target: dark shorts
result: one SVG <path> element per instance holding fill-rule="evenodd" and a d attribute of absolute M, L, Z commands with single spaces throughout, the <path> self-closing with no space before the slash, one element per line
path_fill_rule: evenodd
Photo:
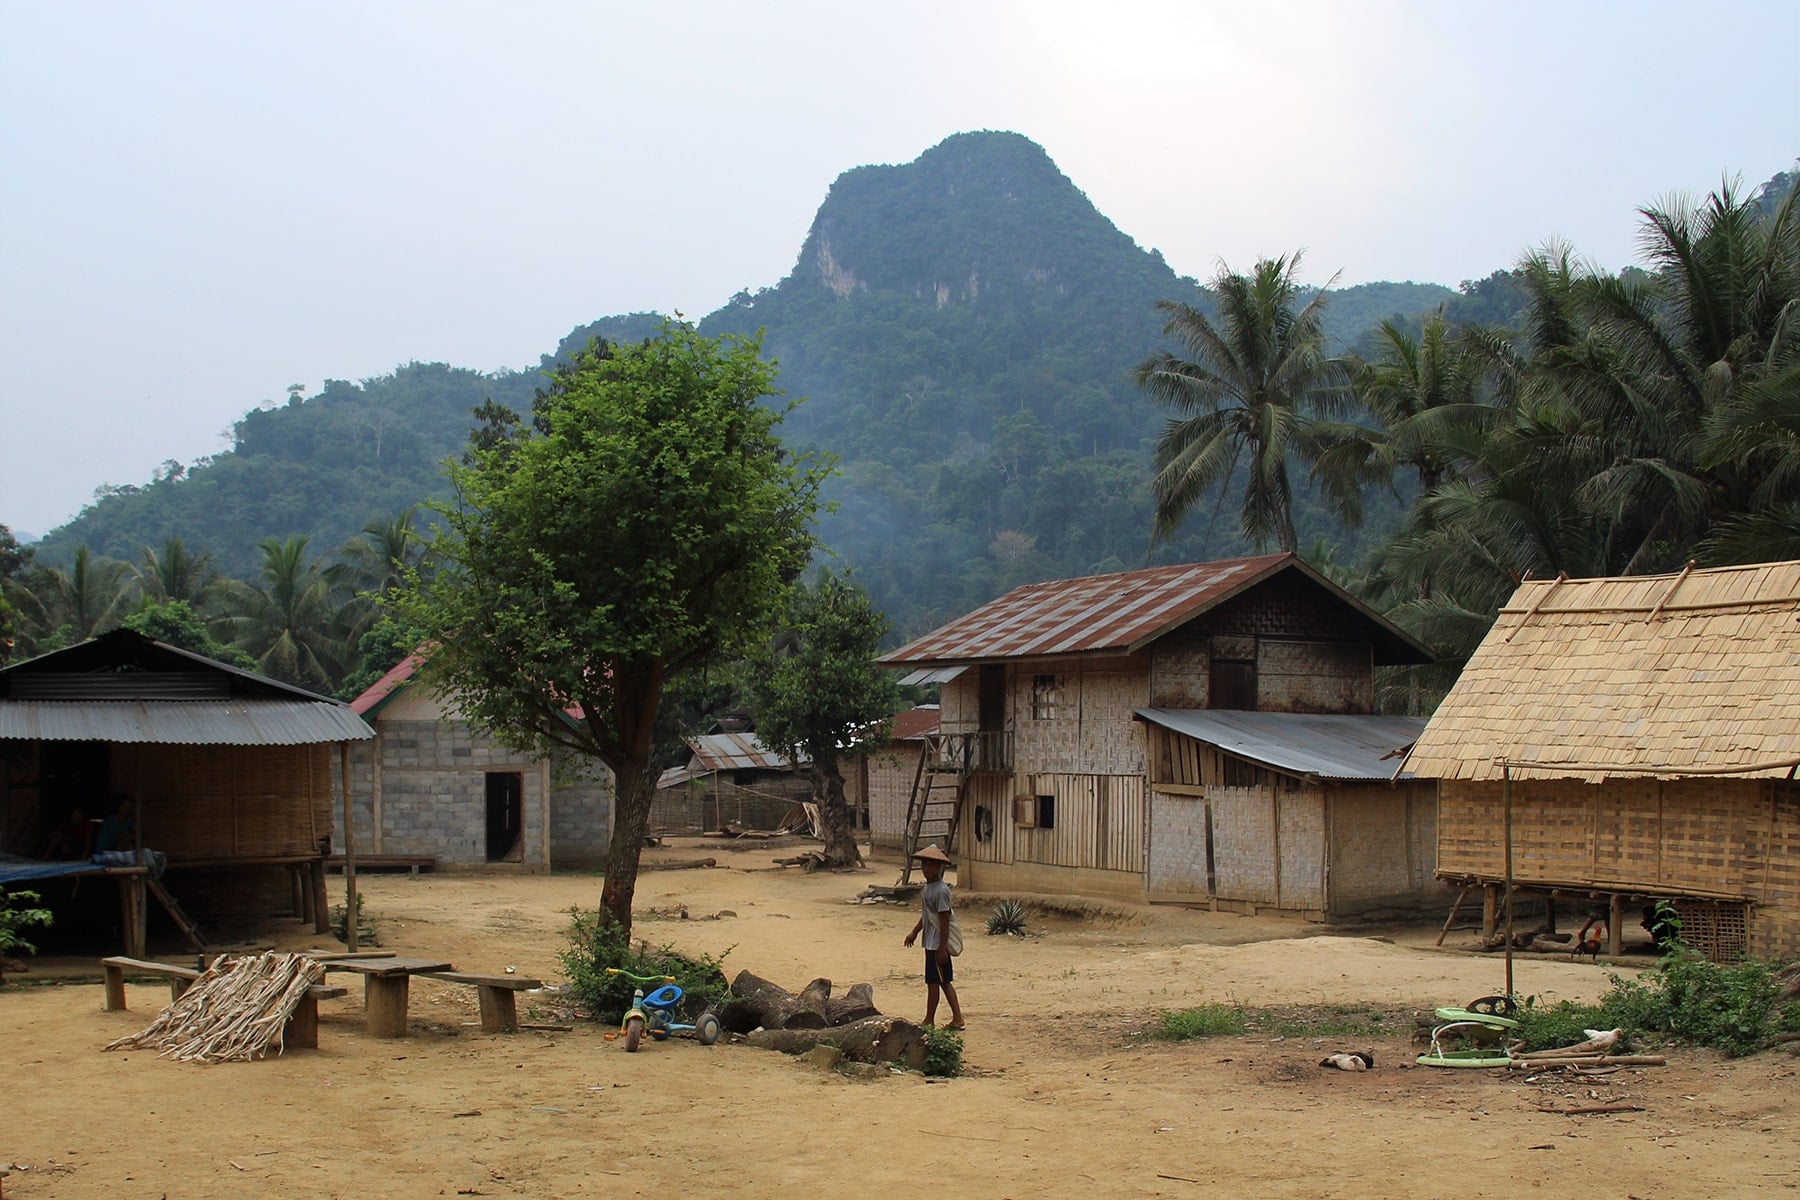
<path fill-rule="evenodd" d="M 925 954 L 925 980 L 927 984 L 953 984 L 954 972 L 954 957 L 950 959 L 940 967 L 936 956 L 937 950 L 927 950 Z"/>

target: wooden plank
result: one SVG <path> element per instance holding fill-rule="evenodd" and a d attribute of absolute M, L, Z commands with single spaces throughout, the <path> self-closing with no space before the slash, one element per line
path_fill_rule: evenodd
<path fill-rule="evenodd" d="M 368 1033 L 373 1037 L 394 1038 L 406 1036 L 410 973 L 391 975 L 371 974 L 365 981 L 365 1006 Z"/>
<path fill-rule="evenodd" d="M 434 959 L 406 958 L 385 955 L 381 958 L 320 960 L 327 971 L 348 971 L 376 978 L 401 978 L 416 974 L 454 971 L 454 965 L 447 961 Z"/>
<path fill-rule="evenodd" d="M 518 991 L 531 990 L 543 987 L 541 980 L 516 975 L 476 973 L 449 971 L 426 971 L 417 973 L 426 977 L 453 983 Z"/>

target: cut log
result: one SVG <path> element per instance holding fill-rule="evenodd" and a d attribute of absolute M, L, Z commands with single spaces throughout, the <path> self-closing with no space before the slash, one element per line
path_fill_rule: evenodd
<path fill-rule="evenodd" d="M 725 1004 L 718 1015 L 725 1029 L 734 1033 L 746 1033 L 759 1028 L 774 1030 L 801 1028 L 824 1028 L 826 1024 L 823 996 L 819 997 L 816 1005 L 746 970 L 740 972 L 731 985 L 732 999 Z M 808 989 L 823 982 L 825 995 L 829 994 L 829 981 L 817 980 Z"/>
<path fill-rule="evenodd" d="M 858 983 L 850 988 L 841 996 L 829 999 L 824 1007 L 828 1025 L 834 1027 L 881 1015 L 873 1003 L 872 986 L 868 983 Z"/>
<path fill-rule="evenodd" d="M 830 979 L 816 978 L 807 984 L 797 996 L 795 1009 L 783 1024 L 782 1028 L 815 1028 L 829 1025 L 826 1007 L 830 997 L 832 985 Z M 815 1015 L 818 1021 L 818 1027 L 811 1021 Z M 804 1015 L 805 1020 L 797 1020 Z"/>
<path fill-rule="evenodd" d="M 852 1061 L 868 1063 L 898 1062 L 913 1070 L 923 1070 L 927 1046 L 922 1030 L 907 1019 L 891 1016 L 875 1016 L 830 1029 L 808 1029 L 760 1030 L 746 1036 L 748 1044 L 793 1055 L 803 1054 L 821 1044 L 837 1046 Z"/>

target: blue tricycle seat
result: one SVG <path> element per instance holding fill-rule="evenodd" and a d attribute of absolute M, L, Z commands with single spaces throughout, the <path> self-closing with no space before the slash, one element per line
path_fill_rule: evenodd
<path fill-rule="evenodd" d="M 644 999 L 645 1004 L 655 1008 L 664 1009 L 672 1009 L 678 1005 L 683 998 L 684 992 L 678 985 L 665 985 L 646 995 Z"/>

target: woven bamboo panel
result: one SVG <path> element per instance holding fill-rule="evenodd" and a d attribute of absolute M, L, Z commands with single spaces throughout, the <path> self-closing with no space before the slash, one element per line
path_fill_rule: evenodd
<path fill-rule="evenodd" d="M 1519 588 L 1432 719 L 1408 760 L 1408 768 L 1421 777 L 1499 779 L 1499 759 L 1564 765 L 1531 770 L 1594 780 L 1628 770 L 1672 776 L 1800 759 L 1800 561 L 1651 577 L 1527 582 Z M 1765 776 L 1785 775 L 1786 767 L 1770 767 Z"/>
<path fill-rule="evenodd" d="M 1277 903 L 1276 852 L 1277 840 L 1277 789 L 1265 787 L 1216 787 L 1209 792 L 1213 815 L 1216 894 L 1223 899 L 1271 905 Z"/>
<path fill-rule="evenodd" d="M 313 853 L 321 828 L 329 830 L 331 795 L 327 747 L 215 747 L 145 746 L 115 766 L 115 788 L 127 792 L 133 785 L 143 788 L 145 845 L 166 852 L 173 860 L 236 857 L 254 858 Z"/>
<path fill-rule="evenodd" d="M 1747 905 L 1739 903 L 1725 903 L 1695 900 L 1677 900 L 1673 903 L 1682 925 L 1681 940 L 1710 961 L 1721 964 L 1741 961 L 1749 954 L 1749 914 Z"/>

